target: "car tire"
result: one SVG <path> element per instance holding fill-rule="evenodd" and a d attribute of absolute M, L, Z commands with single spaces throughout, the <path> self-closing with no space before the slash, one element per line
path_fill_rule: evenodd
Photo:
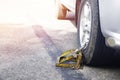
<path fill-rule="evenodd" d="M 56 6 L 56 15 L 57 19 L 65 19 L 67 12 L 67 8 L 62 4 L 61 4 L 59 0 L 56 0 L 56 4 L 55 2 Z"/>
<path fill-rule="evenodd" d="M 76 4 L 75 11 L 75 22 L 77 28 L 77 26 L 78 14 L 80 3 L 81 0 L 76 0 Z"/>
<path fill-rule="evenodd" d="M 97 66 L 98 65 L 108 65 L 112 62 L 110 62 L 112 57 L 114 57 L 111 55 L 114 55 L 115 50 L 110 48 L 111 47 L 107 47 L 105 44 L 105 39 L 102 34 L 101 31 L 100 26 L 99 13 L 98 0 L 81 0 L 79 11 L 78 17 L 78 21 L 77 24 L 78 22 L 77 28 L 78 26 L 78 39 L 80 46 L 81 48 L 82 46 L 83 55 L 84 53 L 85 61 L 84 59 L 85 64 Z M 84 20 L 82 16 L 82 15 L 86 13 L 82 13 L 86 10 L 84 10 L 85 6 L 88 6 L 89 5 L 88 9 L 89 7 L 90 9 L 90 13 L 91 17 L 90 18 L 90 23 L 86 21 L 83 22 L 85 25 L 82 25 L 82 18 Z M 91 24 L 88 26 L 91 26 L 89 30 L 91 31 L 87 33 L 89 33 L 89 38 L 85 39 L 86 41 L 87 42 L 84 42 L 84 38 L 86 38 L 83 36 L 87 35 L 86 33 L 84 34 L 82 34 L 82 32 L 84 33 L 84 30 L 81 30 L 86 27 L 86 23 L 87 24 Z M 87 41 L 87 39 L 89 39 L 88 42 Z"/>

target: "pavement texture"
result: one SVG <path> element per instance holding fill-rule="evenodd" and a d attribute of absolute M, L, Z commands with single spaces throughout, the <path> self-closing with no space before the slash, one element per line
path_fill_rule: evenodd
<path fill-rule="evenodd" d="M 76 70 L 61 68 L 55 67 L 55 63 L 58 56 L 64 51 L 69 49 L 78 48 L 77 35 L 77 30 L 74 25 L 74 21 L 71 14 L 68 15 L 68 19 L 64 20 L 59 20 L 55 19 L 54 14 L 54 0 L 14 0 L 8 1 L 10 0 L 3 0 L 5 1 L 0 1 L 1 6 L 0 9 L 2 12 L 0 15 L 1 19 L 0 20 L 0 68 L 0 80 L 120 80 L 120 70 L 119 68 L 115 68 L 95 67 L 86 66 L 81 70 Z"/>

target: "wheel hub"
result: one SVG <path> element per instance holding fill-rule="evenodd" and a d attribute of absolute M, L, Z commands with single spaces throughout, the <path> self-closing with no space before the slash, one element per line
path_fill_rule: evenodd
<path fill-rule="evenodd" d="M 79 33 L 80 39 L 81 48 L 82 47 L 87 47 L 90 40 L 91 28 L 91 8 L 90 3 L 86 1 L 82 9 L 80 19 L 80 29 L 79 27 L 80 31 Z"/>

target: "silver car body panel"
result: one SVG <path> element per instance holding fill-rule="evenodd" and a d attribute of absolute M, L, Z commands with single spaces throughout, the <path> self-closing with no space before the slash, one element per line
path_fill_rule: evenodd
<path fill-rule="evenodd" d="M 120 45 L 120 0 L 99 0 L 99 9 L 100 21 L 101 29 L 102 33 L 106 40 L 106 44 L 111 47 L 119 47 Z M 110 45 L 109 43 L 110 40 Z"/>

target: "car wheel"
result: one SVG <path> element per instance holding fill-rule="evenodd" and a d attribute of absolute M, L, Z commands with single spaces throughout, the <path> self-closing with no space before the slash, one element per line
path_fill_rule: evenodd
<path fill-rule="evenodd" d="M 105 40 L 101 32 L 100 25 L 99 16 L 98 1 L 99 0 L 81 0 L 79 11 L 78 18 L 78 26 L 77 24 L 78 30 L 78 36 L 80 47 L 82 47 L 83 53 L 85 58 L 85 62 L 86 64 L 95 65 L 105 65 L 109 64 L 111 57 L 112 54 L 114 54 L 114 50 L 110 48 L 105 45 Z"/>
<path fill-rule="evenodd" d="M 67 8 L 62 4 L 61 4 L 59 0 L 56 0 L 56 15 L 57 19 L 65 19 L 67 12 Z"/>

